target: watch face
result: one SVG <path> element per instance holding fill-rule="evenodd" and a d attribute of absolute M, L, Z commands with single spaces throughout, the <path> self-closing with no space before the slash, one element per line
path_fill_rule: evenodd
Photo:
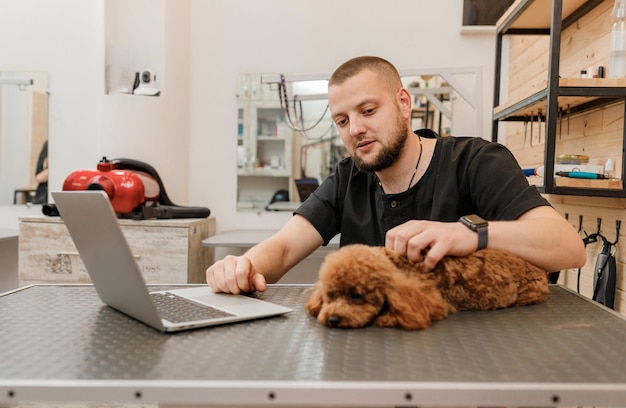
<path fill-rule="evenodd" d="M 486 221 L 477 215 L 473 214 L 474 215 L 470 215 L 463 217 L 472 224 L 476 226 L 482 226 L 487 224 L 487 221 Z"/>

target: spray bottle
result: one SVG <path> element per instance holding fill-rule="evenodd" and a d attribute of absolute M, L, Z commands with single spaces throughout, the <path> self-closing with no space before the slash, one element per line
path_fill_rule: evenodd
<path fill-rule="evenodd" d="M 615 0 L 611 16 L 614 22 L 612 26 L 611 35 L 610 60 L 609 71 L 608 73 L 610 77 L 617 77 L 622 78 L 626 77 L 626 0 Z"/>

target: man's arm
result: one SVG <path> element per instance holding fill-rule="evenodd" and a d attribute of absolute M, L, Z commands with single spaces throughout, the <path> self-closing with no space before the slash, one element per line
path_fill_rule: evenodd
<path fill-rule="evenodd" d="M 515 221 L 489 222 L 489 243 L 488 247 L 507 250 L 536 265 L 549 272 L 582 267 L 586 261 L 586 252 L 583 241 L 574 227 L 551 207 L 547 206 L 541 206 L 530 210 L 523 214 Z"/>
<path fill-rule="evenodd" d="M 207 282 L 214 292 L 238 293 L 256 291 L 254 290 L 264 291 L 267 283 L 273 283 L 277 281 L 290 269 L 309 255 L 323 244 L 323 239 L 309 221 L 299 215 L 295 215 L 274 235 L 268 239 L 256 245 L 241 256 L 228 256 L 208 268 L 206 272 Z"/>
<path fill-rule="evenodd" d="M 489 222 L 488 233 L 488 248 L 506 250 L 549 272 L 582 267 L 586 261 L 586 253 L 582 240 L 573 227 L 550 206 L 539 206 L 528 211 L 513 221 L 497 221 Z M 478 234 L 457 222 L 446 223 L 431 221 L 413 220 L 389 230 L 386 236 L 386 246 L 416 261 L 423 261 L 427 267 L 433 268 L 445 255 L 464 256 L 476 251 L 478 244 Z"/>

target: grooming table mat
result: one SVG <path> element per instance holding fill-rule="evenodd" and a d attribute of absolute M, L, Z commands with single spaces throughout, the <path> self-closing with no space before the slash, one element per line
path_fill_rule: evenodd
<path fill-rule="evenodd" d="M 372 327 L 360 329 L 333 329 L 322 326 L 303 309 L 308 296 L 304 286 L 269 286 L 267 291 L 254 296 L 295 309 L 289 315 L 164 335 L 102 304 L 91 285 L 34 285 L 0 296 L 0 403 L 27 401 L 105 401 L 256 405 L 349 405 L 374 406 L 457 405 L 601 405 L 626 406 L 626 318 L 559 286 L 551 286 L 549 299 L 542 304 L 493 311 L 456 313 L 422 331 Z M 156 284 L 150 289 L 164 289 Z"/>

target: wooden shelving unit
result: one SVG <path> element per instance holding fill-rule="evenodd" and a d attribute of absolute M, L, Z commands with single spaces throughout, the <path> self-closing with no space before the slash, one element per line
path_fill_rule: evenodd
<path fill-rule="evenodd" d="M 626 78 L 559 78 L 559 89 L 558 108 L 560 112 L 570 109 L 570 113 L 582 112 L 607 103 L 612 103 L 617 99 L 626 98 Z M 546 110 L 549 89 L 546 81 L 544 87 L 519 100 L 508 101 L 493 108 L 493 120 L 524 120 L 540 109 Z"/>
<path fill-rule="evenodd" d="M 626 130 L 622 142 L 622 164 L 620 180 L 564 180 L 554 176 L 555 152 L 559 122 L 565 112 L 571 115 L 626 100 L 626 78 L 561 78 L 559 74 L 561 50 L 561 34 L 563 30 L 573 24 L 600 4 L 604 0 L 518 0 L 507 11 L 499 21 L 496 27 L 497 36 L 492 140 L 498 141 L 499 123 L 503 121 L 541 121 L 545 123 L 546 133 L 544 161 L 545 171 L 542 190 L 546 193 L 572 195 L 616 197 L 626 197 L 623 182 L 625 175 L 624 165 L 626 157 L 624 151 L 626 144 Z M 529 88 L 526 94 L 514 100 L 500 103 L 503 37 L 507 35 L 548 35 L 549 39 L 548 74 L 544 82 Z"/>

